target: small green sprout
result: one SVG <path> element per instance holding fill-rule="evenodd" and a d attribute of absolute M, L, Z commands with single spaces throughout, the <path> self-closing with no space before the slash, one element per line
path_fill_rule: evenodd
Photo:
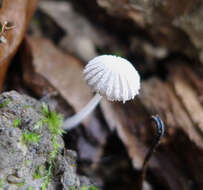
<path fill-rule="evenodd" d="M 21 123 L 21 119 L 15 119 L 13 123 L 14 127 L 17 128 Z"/>
<path fill-rule="evenodd" d="M 9 98 L 7 98 L 2 102 L 0 102 L 0 108 L 2 108 L 9 104 L 11 101 Z"/>
<path fill-rule="evenodd" d="M 43 102 L 42 103 L 42 112 L 46 115 L 50 114 L 49 113 L 49 109 L 47 105 Z"/>
<path fill-rule="evenodd" d="M 29 132 L 28 130 L 24 130 L 26 131 L 22 134 L 23 140 L 23 142 L 27 143 L 30 142 L 28 143 L 33 143 L 38 144 L 39 138 L 40 140 L 40 135 L 36 133 L 32 132 Z"/>
<path fill-rule="evenodd" d="M 47 123 L 48 125 L 48 129 L 51 134 L 61 135 L 65 132 L 64 131 L 61 126 L 62 126 L 63 119 L 62 115 L 58 113 L 54 110 L 55 111 L 50 111 L 48 107 L 45 103 L 42 103 L 42 111 L 44 115 L 44 118 L 42 119 L 43 123 Z"/>

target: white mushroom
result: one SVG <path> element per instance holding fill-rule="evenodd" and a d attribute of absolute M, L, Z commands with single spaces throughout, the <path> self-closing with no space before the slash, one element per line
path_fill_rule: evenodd
<path fill-rule="evenodd" d="M 69 130 L 80 124 L 83 119 L 92 112 L 92 111 L 102 99 L 102 96 L 105 96 L 108 100 L 113 101 L 123 101 L 123 103 L 134 98 L 139 93 L 140 85 L 140 77 L 137 71 L 130 62 L 123 58 L 117 56 L 109 55 L 100 55 L 89 61 L 84 70 L 84 77 L 85 79 L 92 89 L 92 90 L 96 92 L 95 96 L 90 101 L 82 110 L 73 116 L 65 120 L 63 128 Z"/>

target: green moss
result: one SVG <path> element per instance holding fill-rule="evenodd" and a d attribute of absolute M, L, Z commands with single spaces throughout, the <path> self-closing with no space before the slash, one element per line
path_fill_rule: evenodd
<path fill-rule="evenodd" d="M 3 189 L 3 187 L 6 182 L 6 180 L 5 179 L 1 179 L 0 182 L 0 189 Z"/>
<path fill-rule="evenodd" d="M 52 173 L 52 169 L 54 165 L 53 161 L 49 163 L 49 165 L 46 176 L 44 177 L 43 182 L 41 186 L 41 190 L 46 190 L 49 183 L 51 179 Z"/>
<path fill-rule="evenodd" d="M 44 115 L 48 115 L 49 113 L 49 109 L 47 105 L 43 102 L 42 103 L 42 111 Z"/>
<path fill-rule="evenodd" d="M 28 143 L 33 143 L 38 144 L 39 138 L 40 140 L 40 135 L 34 132 L 29 132 L 28 130 L 24 130 L 26 131 L 22 134 L 22 138 L 23 142 L 27 144 Z"/>
<path fill-rule="evenodd" d="M 39 129 L 43 124 L 43 120 L 39 120 L 34 126 L 34 129 Z"/>
<path fill-rule="evenodd" d="M 98 188 L 92 185 L 90 186 L 83 186 L 78 189 L 79 190 L 98 190 Z M 70 190 L 76 190 L 76 188 L 74 187 L 70 187 Z"/>
<path fill-rule="evenodd" d="M 16 184 L 18 187 L 21 187 L 25 185 L 25 182 L 23 182 Z"/>
<path fill-rule="evenodd" d="M 0 102 L 0 108 L 2 108 L 9 104 L 11 101 L 9 98 L 7 98 L 2 102 Z"/>
<path fill-rule="evenodd" d="M 16 129 L 21 123 L 21 119 L 19 118 L 18 120 L 18 118 L 14 120 L 13 125 Z"/>
<path fill-rule="evenodd" d="M 43 178 L 46 174 L 45 173 L 45 169 L 44 165 L 40 165 L 38 166 L 37 166 L 33 175 L 34 180 L 35 179 L 39 179 Z"/>
<path fill-rule="evenodd" d="M 43 122 L 48 124 L 48 129 L 51 134 L 61 135 L 65 132 L 64 131 L 61 126 L 62 126 L 63 119 L 62 115 L 58 113 L 54 110 L 55 111 L 50 111 L 48 107 L 44 102 L 42 105 L 42 111 L 44 116 L 42 120 Z"/>
<path fill-rule="evenodd" d="M 34 190 L 34 189 L 31 185 L 30 188 L 29 186 L 27 190 Z"/>
<path fill-rule="evenodd" d="M 24 105 L 24 108 L 27 109 L 31 107 L 30 105 Z"/>
<path fill-rule="evenodd" d="M 46 190 L 49 183 L 51 179 L 52 174 L 52 170 L 54 166 L 54 163 L 56 156 L 58 153 L 60 149 L 60 144 L 57 143 L 57 141 L 58 137 L 62 135 L 64 132 L 64 130 L 62 128 L 63 119 L 62 115 L 56 112 L 55 110 L 51 111 L 48 106 L 44 103 L 42 103 L 42 112 L 43 116 L 41 120 L 39 122 L 37 126 L 40 126 L 42 122 L 42 124 L 47 124 L 49 133 L 51 134 L 51 141 L 53 146 L 53 150 L 50 152 L 49 157 L 49 165 L 47 171 L 47 173 L 43 180 L 42 187 L 41 185 L 41 190 Z"/>
<path fill-rule="evenodd" d="M 24 162 L 25 166 L 29 166 L 31 164 L 31 160 L 25 160 Z"/>
<path fill-rule="evenodd" d="M 92 185 L 88 187 L 90 188 L 87 190 L 100 190 L 98 188 Z M 82 189 L 81 188 L 81 190 L 82 190 Z"/>

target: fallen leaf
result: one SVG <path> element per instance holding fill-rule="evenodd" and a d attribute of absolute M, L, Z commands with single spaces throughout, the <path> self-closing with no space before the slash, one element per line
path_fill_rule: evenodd
<path fill-rule="evenodd" d="M 38 0 L 14 0 L 16 1 L 10 0 L 2 0 L 2 5 L 0 9 L 0 22 L 2 23 L 6 21 L 10 22 L 14 24 L 15 28 L 5 33 L 5 36 L 7 43 L 0 43 L 0 89 L 1 91 L 2 87 L 6 73 L 7 70 L 10 62 L 12 58 L 15 54 L 23 38 L 30 19 L 36 7 Z"/>
<path fill-rule="evenodd" d="M 173 134 L 178 128 L 184 131 L 192 141 L 196 143 L 199 147 L 203 148 L 203 141 L 200 135 L 194 127 L 194 125 L 187 111 L 182 103 L 180 98 L 178 98 L 176 92 L 174 93 L 173 89 L 171 87 L 168 82 L 166 83 L 163 82 L 155 78 L 153 78 L 149 80 L 144 82 L 143 83 L 141 94 L 141 99 L 142 103 L 146 106 L 148 110 L 152 110 L 154 112 L 158 114 L 163 118 L 166 123 L 168 127 L 168 132 Z M 187 89 L 182 84 L 181 88 L 180 86 L 175 90 L 182 91 L 186 91 Z M 174 79 L 173 84 L 177 86 L 180 85 L 180 81 Z M 161 88 L 162 92 L 162 93 L 156 90 Z"/>
<path fill-rule="evenodd" d="M 89 88 L 83 79 L 83 72 L 82 74 L 83 67 L 80 61 L 72 56 L 67 54 L 64 54 L 55 47 L 52 42 L 46 39 L 35 37 L 28 37 L 27 39 L 29 44 L 30 44 L 32 56 L 32 64 L 34 68 L 34 72 L 46 79 L 55 89 L 59 91 L 63 98 L 67 100 L 72 107 L 77 111 L 81 110 L 91 98 L 92 94 Z"/>

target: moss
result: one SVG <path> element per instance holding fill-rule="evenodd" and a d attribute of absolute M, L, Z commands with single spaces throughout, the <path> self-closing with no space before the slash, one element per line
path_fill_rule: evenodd
<path fill-rule="evenodd" d="M 38 144 L 39 138 L 40 140 L 40 135 L 34 132 L 30 132 L 27 130 L 26 129 L 22 135 L 22 138 L 23 142 L 27 144 L 28 143 L 33 143 Z"/>
<path fill-rule="evenodd" d="M 16 129 L 21 123 L 21 120 L 22 119 L 18 118 L 14 120 L 13 125 Z"/>
<path fill-rule="evenodd" d="M 31 107 L 30 105 L 24 105 L 24 108 L 27 109 Z"/>
<path fill-rule="evenodd" d="M 41 190 L 46 190 L 48 185 L 50 182 L 52 174 L 52 170 L 54 165 L 53 161 L 49 163 L 49 165 L 46 176 L 44 177 L 43 182 L 41 186 Z"/>
<path fill-rule="evenodd" d="M 70 190 L 98 190 L 98 188 L 92 185 L 90 186 L 83 186 L 78 189 L 77 189 L 74 187 L 70 187 Z"/>
<path fill-rule="evenodd" d="M 88 187 L 90 188 L 87 190 L 98 190 L 98 188 L 92 185 Z M 82 189 L 81 188 L 81 190 L 82 190 Z"/>
<path fill-rule="evenodd" d="M 1 179 L 0 182 L 0 189 L 3 189 L 4 184 L 5 186 L 6 180 L 5 179 Z"/>
<path fill-rule="evenodd" d="M 44 116 L 42 120 L 44 122 L 42 123 L 47 123 L 48 125 L 48 129 L 51 134 L 61 135 L 65 132 L 64 131 L 61 126 L 62 126 L 63 119 L 62 115 L 56 112 L 55 110 L 51 111 L 50 111 L 48 107 L 44 102 L 42 105 L 42 111 Z"/>
<path fill-rule="evenodd" d="M 39 120 L 34 126 L 34 128 L 35 130 L 40 128 L 43 124 L 43 120 Z"/>
<path fill-rule="evenodd" d="M 28 166 L 32 163 L 31 160 L 25 160 L 24 162 L 25 166 Z"/>
<path fill-rule="evenodd" d="M 45 168 L 44 165 L 40 165 L 38 166 L 37 166 L 33 175 L 33 178 L 36 179 L 41 179 L 45 176 L 46 176 L 45 172 Z"/>
<path fill-rule="evenodd" d="M 25 185 L 25 182 L 23 182 L 16 184 L 18 187 L 21 187 Z"/>
<path fill-rule="evenodd" d="M 1 101 L 0 104 L 0 108 L 2 108 L 9 104 L 11 101 L 9 98 L 5 98 L 7 99 L 4 99 L 4 101 Z"/>
<path fill-rule="evenodd" d="M 60 144 L 58 144 L 57 140 L 59 136 L 61 136 L 64 132 L 64 130 L 62 128 L 63 119 L 62 115 L 56 112 L 55 110 L 51 111 L 48 106 L 44 103 L 42 103 L 42 112 L 43 116 L 41 120 L 39 121 L 38 126 L 40 126 L 42 122 L 42 124 L 47 124 L 49 133 L 51 134 L 51 141 L 53 146 L 53 150 L 50 152 L 49 157 L 49 165 L 47 170 L 46 175 L 43 180 L 42 187 L 41 185 L 41 190 L 46 190 L 49 183 L 51 179 L 53 167 L 54 167 L 54 162 L 58 153 L 60 149 Z"/>
<path fill-rule="evenodd" d="M 31 185 L 30 188 L 29 186 L 27 190 L 34 190 L 34 189 Z"/>

